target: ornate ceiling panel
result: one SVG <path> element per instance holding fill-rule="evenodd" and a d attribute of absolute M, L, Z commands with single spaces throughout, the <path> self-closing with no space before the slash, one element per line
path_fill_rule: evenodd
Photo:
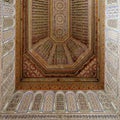
<path fill-rule="evenodd" d="M 22 50 L 22 78 L 26 79 L 31 78 L 35 80 L 39 80 L 41 81 L 47 78 L 63 78 L 67 77 L 73 78 L 73 81 L 76 81 L 76 78 L 86 79 L 88 81 L 93 79 L 90 78 L 94 78 L 93 81 L 98 80 L 99 74 L 98 75 L 99 69 L 99 58 L 98 51 L 99 53 L 98 47 L 99 43 L 98 42 L 96 29 L 97 29 L 96 13 L 97 7 L 95 0 L 38 0 L 32 0 L 28 1 L 24 0 L 23 3 L 24 4 L 23 9 L 23 28 L 22 41 L 23 45 Z"/>

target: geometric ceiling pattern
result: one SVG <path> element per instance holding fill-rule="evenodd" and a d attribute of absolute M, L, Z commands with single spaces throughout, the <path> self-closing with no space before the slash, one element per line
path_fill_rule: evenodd
<path fill-rule="evenodd" d="M 92 13 L 94 7 L 89 7 L 92 3 L 94 6 L 94 2 L 92 1 L 77 0 L 77 2 L 73 0 L 33 0 L 30 2 L 25 2 L 26 6 L 26 12 L 24 18 L 25 19 L 24 24 L 24 28 L 23 34 L 24 32 L 23 49 L 23 78 L 29 78 L 52 77 L 71 77 L 92 78 L 96 78 L 97 74 L 97 55 L 96 40 L 92 33 L 95 33 L 95 27 L 96 25 L 94 19 L 96 18 L 91 16 L 96 13 Z M 88 24 L 91 22 L 93 24 Z"/>

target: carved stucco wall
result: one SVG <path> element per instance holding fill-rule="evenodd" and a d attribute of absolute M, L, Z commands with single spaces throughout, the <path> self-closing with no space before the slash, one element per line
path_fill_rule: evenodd
<path fill-rule="evenodd" d="M 14 91 L 15 89 L 14 72 L 15 48 L 15 16 L 14 18 L 15 12 L 15 7 L 14 9 L 15 4 L 14 0 L 9 0 L 9 2 L 4 2 L 5 0 L 4 1 L 0 0 L 0 79 L 0 100 L 2 107 L 4 104 L 9 98 Z M 105 85 L 105 89 L 108 94 L 111 93 L 116 97 L 120 92 L 120 86 L 119 88 L 118 83 L 120 83 L 120 72 L 119 68 L 120 64 L 119 58 L 120 54 L 120 41 L 119 37 L 120 31 L 120 22 L 119 17 L 120 12 L 118 12 L 120 9 L 120 0 L 106 0 L 106 30 L 105 28 L 106 34 L 106 43 L 105 41 L 106 47 L 106 60 L 105 58 L 106 64 L 106 68 L 105 72 L 106 74 Z"/>
<path fill-rule="evenodd" d="M 15 19 L 14 14 L 15 16 L 15 10 L 14 6 L 15 4 L 14 0 L 9 0 L 9 2 L 5 2 L 5 0 L 0 0 L 0 32 L 0 42 L 1 48 L 0 52 L 1 66 L 1 73 L 0 86 L 1 90 L 0 91 L 1 104 L 1 108 L 4 104 L 9 98 L 13 92 L 15 88 L 14 74 L 15 54 Z"/>
<path fill-rule="evenodd" d="M 106 46 L 105 55 L 106 53 L 105 60 L 106 65 L 105 70 L 105 88 L 107 92 L 111 93 L 116 96 L 118 95 L 118 91 L 119 73 L 120 69 L 119 62 L 119 58 L 120 50 L 119 52 L 120 44 L 119 46 L 120 42 L 119 35 L 120 31 L 119 26 L 119 9 L 120 11 L 119 7 L 120 7 L 119 3 L 120 1 L 118 0 L 106 0 L 106 29 L 105 27 L 106 35 L 106 40 L 105 44 Z"/>
<path fill-rule="evenodd" d="M 0 1 L 0 52 L 1 50 L 1 40 L 2 40 L 1 36 L 2 30 L 1 32 L 2 28 L 2 19 L 1 6 L 2 8 L 1 4 L 1 0 Z M 1 58 L 0 60 L 0 84 L 1 82 Z M 1 84 L 0 86 L 0 97 L 1 95 Z M 1 51 L 0 53 L 0 59 L 1 57 Z M 1 104 L 1 100 L 0 98 L 0 102 Z"/>

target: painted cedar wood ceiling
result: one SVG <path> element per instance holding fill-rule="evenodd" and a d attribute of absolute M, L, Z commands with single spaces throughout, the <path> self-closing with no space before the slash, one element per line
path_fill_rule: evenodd
<path fill-rule="evenodd" d="M 99 54 L 98 56 L 99 50 L 99 46 L 98 48 L 99 43 L 97 37 L 97 23 L 96 19 L 98 16 L 96 15 L 98 7 L 97 5 L 98 3 L 94 0 L 88 1 L 90 0 L 33 0 L 29 1 L 23 0 L 23 6 L 22 15 L 23 21 L 22 38 L 22 78 L 28 81 L 32 80 L 33 81 L 44 81 L 48 82 L 65 81 L 69 82 L 72 81 L 76 82 L 87 81 L 99 81 Z"/>

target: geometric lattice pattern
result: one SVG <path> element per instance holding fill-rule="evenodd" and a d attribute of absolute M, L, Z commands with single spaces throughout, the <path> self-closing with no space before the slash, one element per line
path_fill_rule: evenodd
<path fill-rule="evenodd" d="M 45 94 L 44 101 L 43 110 L 41 111 L 46 112 L 53 112 L 54 107 L 53 109 L 54 103 L 54 93 L 50 91 L 49 92 Z"/>
<path fill-rule="evenodd" d="M 34 97 L 31 108 L 31 112 L 41 111 L 42 104 L 43 100 L 43 93 L 41 92 L 36 92 L 36 94 L 34 94 Z"/>
<path fill-rule="evenodd" d="M 20 105 L 19 103 L 17 110 L 19 113 L 27 112 L 29 110 L 29 106 L 32 101 L 33 97 L 33 93 L 29 91 L 25 93 L 22 98 L 20 102 L 22 104 Z"/>
<path fill-rule="evenodd" d="M 92 92 L 90 91 L 85 92 L 81 91 L 77 91 L 73 92 L 69 91 L 63 92 L 65 91 L 53 91 L 33 92 L 30 91 L 26 92 L 18 92 L 14 94 L 10 102 L 8 102 L 7 106 L 4 107 L 4 113 L 13 111 L 11 112 L 14 113 L 14 112 L 21 113 L 37 113 L 38 111 L 39 115 L 41 113 L 79 113 L 95 113 L 97 112 L 102 114 L 107 113 L 111 113 L 116 112 L 116 107 L 112 100 L 109 100 L 104 92 L 99 92 L 97 93 L 93 91 Z M 9 108 L 13 105 L 13 107 Z M 19 100 L 15 100 L 18 99 L 19 97 Z M 21 96 L 22 94 L 22 98 Z M 13 103 L 14 101 L 14 105 Z M 94 106 L 93 104 L 94 102 Z"/>
<path fill-rule="evenodd" d="M 55 110 L 58 112 L 64 112 L 66 108 L 65 107 L 65 103 L 66 105 L 65 100 L 65 96 L 63 92 L 58 92 L 55 97 Z"/>
<path fill-rule="evenodd" d="M 94 112 L 101 112 L 99 111 L 103 112 L 102 106 L 101 105 L 97 96 L 94 92 L 90 91 L 88 93 L 87 91 L 87 96 L 91 106 L 92 110 L 94 110 Z M 93 104 L 93 100 L 94 102 L 96 104 Z"/>
<path fill-rule="evenodd" d="M 67 107 L 67 111 L 72 112 L 77 112 L 78 111 L 76 101 L 76 97 L 74 96 L 76 96 L 74 92 L 68 91 L 66 94 L 66 101 Z"/>

